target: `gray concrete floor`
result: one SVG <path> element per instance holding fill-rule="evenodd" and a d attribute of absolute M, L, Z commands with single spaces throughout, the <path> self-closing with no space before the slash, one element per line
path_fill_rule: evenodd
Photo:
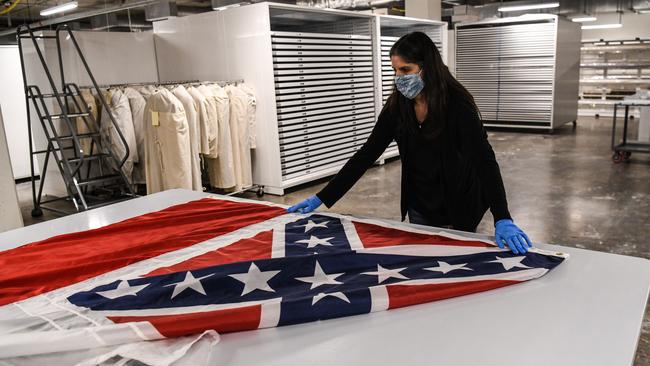
<path fill-rule="evenodd" d="M 533 241 L 555 244 L 646 258 L 650 258 L 650 245 L 648 234 L 650 230 L 650 155 L 634 154 L 628 163 L 612 164 L 610 151 L 611 119 L 580 118 L 576 132 L 567 125 L 553 134 L 493 131 L 488 134 L 497 156 L 508 193 L 509 206 L 516 223 L 526 231 Z M 383 165 L 371 168 L 343 199 L 336 204 L 330 211 L 339 213 L 399 220 L 399 206 L 400 162 L 396 160 Z M 299 187 L 282 197 L 266 195 L 260 199 L 287 204 L 293 204 L 319 191 L 326 182 L 322 181 L 315 184 Z M 639 366 L 650 366 L 650 308 L 647 307 L 635 364 Z M 28 185 L 20 185 L 19 190 L 26 225 L 35 222 L 30 216 L 30 190 Z M 479 232 L 493 234 L 493 222 L 489 212 L 478 227 Z M 247 198 L 258 199 L 254 193 L 246 193 Z M 47 212 L 43 219 L 54 217 Z"/>

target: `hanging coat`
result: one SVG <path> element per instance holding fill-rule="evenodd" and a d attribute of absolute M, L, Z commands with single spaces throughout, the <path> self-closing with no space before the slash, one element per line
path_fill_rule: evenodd
<path fill-rule="evenodd" d="M 148 194 L 176 188 L 192 189 L 192 177 L 190 135 L 186 114 L 182 103 L 168 90 L 162 88 L 150 95 L 145 108 L 144 117 L 145 139 L 146 182 Z"/>
<path fill-rule="evenodd" d="M 172 89 L 172 92 L 184 106 L 188 124 L 190 139 L 191 163 L 192 189 L 198 191 L 202 191 L 201 172 L 199 153 L 200 148 L 199 125 L 198 105 L 197 104 L 184 86 L 179 85 Z"/>

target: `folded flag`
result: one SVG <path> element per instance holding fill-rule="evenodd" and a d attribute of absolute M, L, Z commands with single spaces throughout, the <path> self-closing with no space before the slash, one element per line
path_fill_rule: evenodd
<path fill-rule="evenodd" d="M 46 343 L 45 352 L 51 352 L 182 336 L 210 331 L 230 332 L 280 326 L 386 310 L 489 290 L 541 277 L 561 263 L 568 255 L 534 249 L 522 256 L 497 248 L 492 242 L 443 233 L 434 233 L 372 220 L 355 219 L 340 215 L 317 213 L 309 215 L 286 214 L 283 207 L 215 197 L 178 205 L 101 228 L 59 236 L 0 253 L 0 309 L 0 337 L 8 339 L 0 344 L 0 354 L 7 352 L 14 356 L 34 353 L 33 342 Z"/>

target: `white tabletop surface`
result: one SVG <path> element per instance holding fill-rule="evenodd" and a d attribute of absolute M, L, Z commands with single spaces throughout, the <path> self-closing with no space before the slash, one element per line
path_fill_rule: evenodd
<path fill-rule="evenodd" d="M 539 244 L 539 248 L 569 253 L 571 258 L 540 279 L 491 291 L 389 311 L 306 324 L 222 335 L 221 342 L 214 348 L 210 365 L 328 365 L 489 365 L 632 365 L 650 287 L 650 260 L 552 245 Z M 176 204 L 203 197 L 204 193 L 182 190 L 172 190 L 26 227 L 0 234 L 0 251 L 59 234 L 95 228 Z"/>

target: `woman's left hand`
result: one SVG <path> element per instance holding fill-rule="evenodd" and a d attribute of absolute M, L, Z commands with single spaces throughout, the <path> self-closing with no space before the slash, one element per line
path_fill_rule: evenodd
<path fill-rule="evenodd" d="M 531 241 L 523 230 L 522 230 L 509 219 L 501 219 L 495 225 L 495 239 L 497 244 L 500 248 L 504 248 L 504 243 L 507 244 L 511 251 L 516 254 L 524 254 L 533 246 Z"/>

